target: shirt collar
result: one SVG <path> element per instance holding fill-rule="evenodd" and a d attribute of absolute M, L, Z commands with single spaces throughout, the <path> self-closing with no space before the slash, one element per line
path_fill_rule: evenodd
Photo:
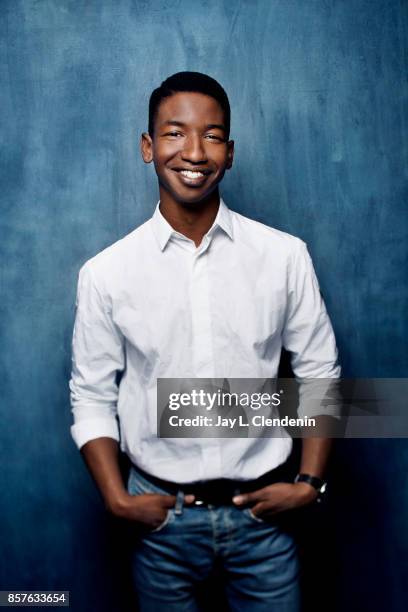
<path fill-rule="evenodd" d="M 231 213 L 229 209 L 221 197 L 220 200 L 220 204 L 219 208 L 213 227 L 216 226 L 220 227 L 229 237 L 232 241 L 234 239 L 233 232 L 232 218 Z"/>
<path fill-rule="evenodd" d="M 163 251 L 175 230 L 171 226 L 163 216 L 159 210 L 160 200 L 156 206 L 155 211 L 151 219 L 154 233 L 155 235 L 161 250 Z M 218 227 L 226 233 L 232 241 L 233 239 L 233 231 L 231 213 L 222 198 L 220 198 L 220 203 L 218 212 L 212 227 L 207 234 L 212 234 L 215 228 Z"/>

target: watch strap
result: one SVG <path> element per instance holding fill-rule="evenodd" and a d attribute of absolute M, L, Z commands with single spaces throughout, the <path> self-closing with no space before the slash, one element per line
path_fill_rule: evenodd
<path fill-rule="evenodd" d="M 315 488 L 315 489 L 321 493 L 323 493 L 326 485 L 326 481 L 317 477 L 307 474 L 303 473 L 299 473 L 296 477 L 294 482 L 304 482 L 309 484 Z"/>

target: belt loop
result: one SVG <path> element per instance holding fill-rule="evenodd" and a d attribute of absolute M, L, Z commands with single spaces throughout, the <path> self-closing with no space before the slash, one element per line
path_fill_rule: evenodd
<path fill-rule="evenodd" d="M 175 515 L 182 515 L 183 511 L 184 499 L 184 491 L 180 490 L 178 490 L 176 499 L 175 510 Z"/>

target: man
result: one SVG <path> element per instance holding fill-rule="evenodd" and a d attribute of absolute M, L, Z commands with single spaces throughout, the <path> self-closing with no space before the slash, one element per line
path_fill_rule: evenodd
<path fill-rule="evenodd" d="M 80 271 L 73 345 L 73 369 L 70 384 L 74 422 L 72 433 L 111 513 L 134 522 L 141 534 L 134 552 L 134 577 L 141 610 L 197 610 L 196 588 L 219 563 L 225 576 L 225 587 L 230 610 L 295 612 L 299 606 L 298 569 L 293 539 L 280 527 L 281 512 L 310 504 L 317 498 L 329 451 L 329 440 L 320 437 L 303 439 L 300 482 L 285 482 L 284 466 L 293 446 L 290 437 L 260 438 L 158 438 L 156 426 L 156 387 L 158 378 L 275 378 L 283 345 L 291 353 L 293 371 L 298 378 L 337 378 L 340 374 L 332 328 L 320 295 L 311 261 L 303 241 L 232 212 L 220 198 L 218 187 L 226 171 L 233 166 L 234 143 L 230 138 L 230 108 L 226 93 L 214 79 L 200 73 L 184 72 L 171 76 L 151 94 L 149 109 L 149 130 L 141 138 L 141 154 L 146 163 L 153 162 L 159 182 L 160 202 L 150 220 L 87 262 Z M 118 463 L 118 442 L 133 464 L 126 488 Z"/>

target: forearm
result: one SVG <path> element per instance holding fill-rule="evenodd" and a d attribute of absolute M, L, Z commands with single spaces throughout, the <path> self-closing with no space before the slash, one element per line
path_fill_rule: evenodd
<path fill-rule="evenodd" d="M 312 437 L 304 437 L 302 440 L 302 451 L 301 458 L 300 473 L 305 473 L 320 478 L 324 478 L 325 473 L 332 445 L 332 439 L 328 438 Z"/>
<path fill-rule="evenodd" d="M 105 437 L 101 437 L 87 442 L 81 449 L 81 453 L 92 476 L 104 500 L 106 506 L 110 511 L 116 512 L 120 502 L 126 498 L 127 493 L 120 470 L 119 461 L 119 445 L 113 438 Z"/>

